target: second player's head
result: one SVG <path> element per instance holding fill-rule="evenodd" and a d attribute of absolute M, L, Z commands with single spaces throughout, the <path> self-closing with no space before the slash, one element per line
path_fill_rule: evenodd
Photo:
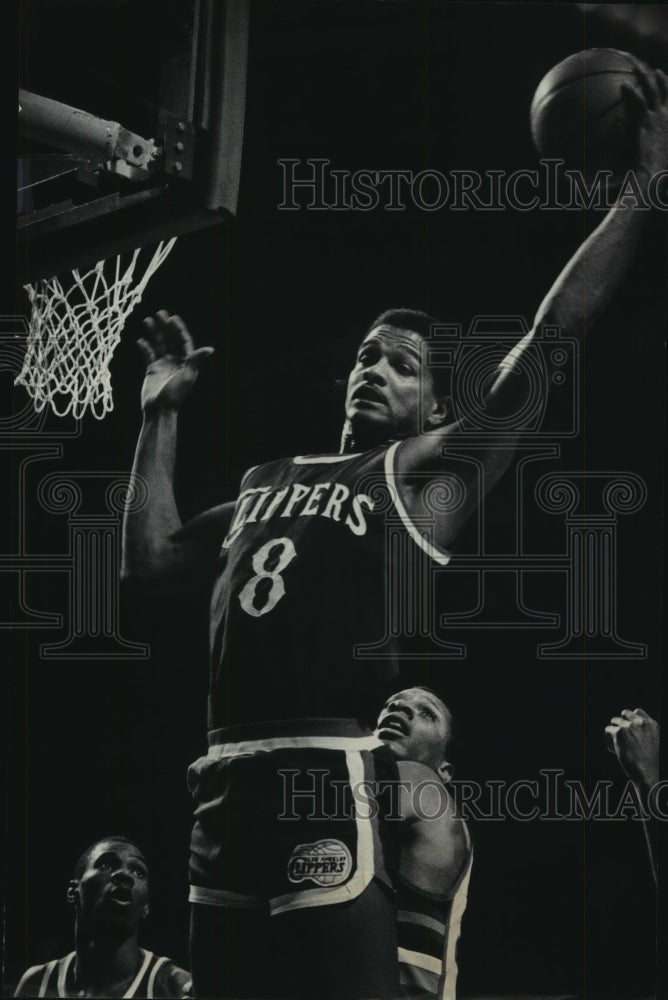
<path fill-rule="evenodd" d="M 354 447 L 364 449 L 438 428 L 447 422 L 449 409 L 447 371 L 428 367 L 425 342 L 435 321 L 425 313 L 406 309 L 395 309 L 382 313 L 371 325 L 358 349 L 356 362 L 348 378 L 346 401 L 346 427 L 350 441 L 354 441 Z"/>
<path fill-rule="evenodd" d="M 96 842 L 86 849 L 77 862 L 67 892 L 67 898 L 75 907 L 78 922 L 88 927 L 111 928 L 121 929 L 131 934 L 148 914 L 149 906 L 148 867 L 142 852 L 134 843 L 121 836 L 112 836 Z"/>
<path fill-rule="evenodd" d="M 415 686 L 397 692 L 387 700 L 379 715 L 376 726 L 376 735 L 390 748 L 398 759 L 423 763 L 437 772 L 445 782 L 452 776 L 452 769 L 447 759 L 448 750 L 453 736 L 453 721 L 451 713 L 440 697 L 430 688 Z"/>

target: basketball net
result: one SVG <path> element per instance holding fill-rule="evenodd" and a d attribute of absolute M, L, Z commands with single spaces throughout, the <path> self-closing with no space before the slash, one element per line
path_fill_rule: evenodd
<path fill-rule="evenodd" d="M 66 291 L 57 277 L 40 280 L 25 286 L 32 306 L 26 354 L 22 369 L 14 382 L 26 388 L 38 413 L 48 402 L 55 414 L 62 417 L 70 414 L 78 420 L 89 410 L 96 419 L 102 419 L 113 407 L 109 364 L 120 339 L 126 319 L 141 299 L 147 283 L 169 254 L 176 241 L 176 237 L 159 243 L 142 274 L 138 274 L 141 248 L 134 251 L 128 266 L 123 271 L 120 254 L 108 261 L 98 261 L 93 268 L 82 275 L 78 269 L 72 271 L 73 285 Z M 105 274 L 105 266 L 111 269 L 111 278 Z"/>

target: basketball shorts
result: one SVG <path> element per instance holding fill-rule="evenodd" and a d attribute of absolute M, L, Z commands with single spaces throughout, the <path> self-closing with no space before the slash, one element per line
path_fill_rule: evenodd
<path fill-rule="evenodd" d="M 357 726 L 345 720 L 306 720 L 282 724 L 280 736 L 274 723 L 271 736 L 258 735 L 258 727 L 244 727 L 244 740 L 229 741 L 230 729 L 211 734 L 209 754 L 196 760 L 188 769 L 188 787 L 195 800 L 195 821 L 191 841 L 190 872 L 190 902 L 228 907 L 267 908 L 272 915 L 302 908 L 336 904 L 357 898 L 375 877 L 392 889 L 397 867 L 399 822 L 390 809 L 392 798 L 386 791 L 397 778 L 396 759 L 376 737 L 361 735 Z"/>

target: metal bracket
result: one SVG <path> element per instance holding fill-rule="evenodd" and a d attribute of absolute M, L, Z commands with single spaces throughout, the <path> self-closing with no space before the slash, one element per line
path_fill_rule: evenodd
<path fill-rule="evenodd" d="M 174 176 L 190 180 L 193 176 L 194 162 L 195 130 L 194 123 L 182 117 L 175 116 L 162 109 L 159 117 L 160 133 L 163 144 L 162 152 L 163 156 L 163 171 Z"/>

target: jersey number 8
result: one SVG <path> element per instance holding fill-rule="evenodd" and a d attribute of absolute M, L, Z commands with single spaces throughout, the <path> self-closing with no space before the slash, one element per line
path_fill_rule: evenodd
<path fill-rule="evenodd" d="M 285 594 L 285 585 L 281 574 L 297 554 L 292 540 L 285 537 L 270 540 L 259 548 L 252 557 L 252 565 L 255 575 L 249 579 L 239 594 L 239 599 L 242 609 L 248 614 L 254 617 L 259 617 L 271 611 Z M 258 607 L 258 600 L 262 602 Z"/>

